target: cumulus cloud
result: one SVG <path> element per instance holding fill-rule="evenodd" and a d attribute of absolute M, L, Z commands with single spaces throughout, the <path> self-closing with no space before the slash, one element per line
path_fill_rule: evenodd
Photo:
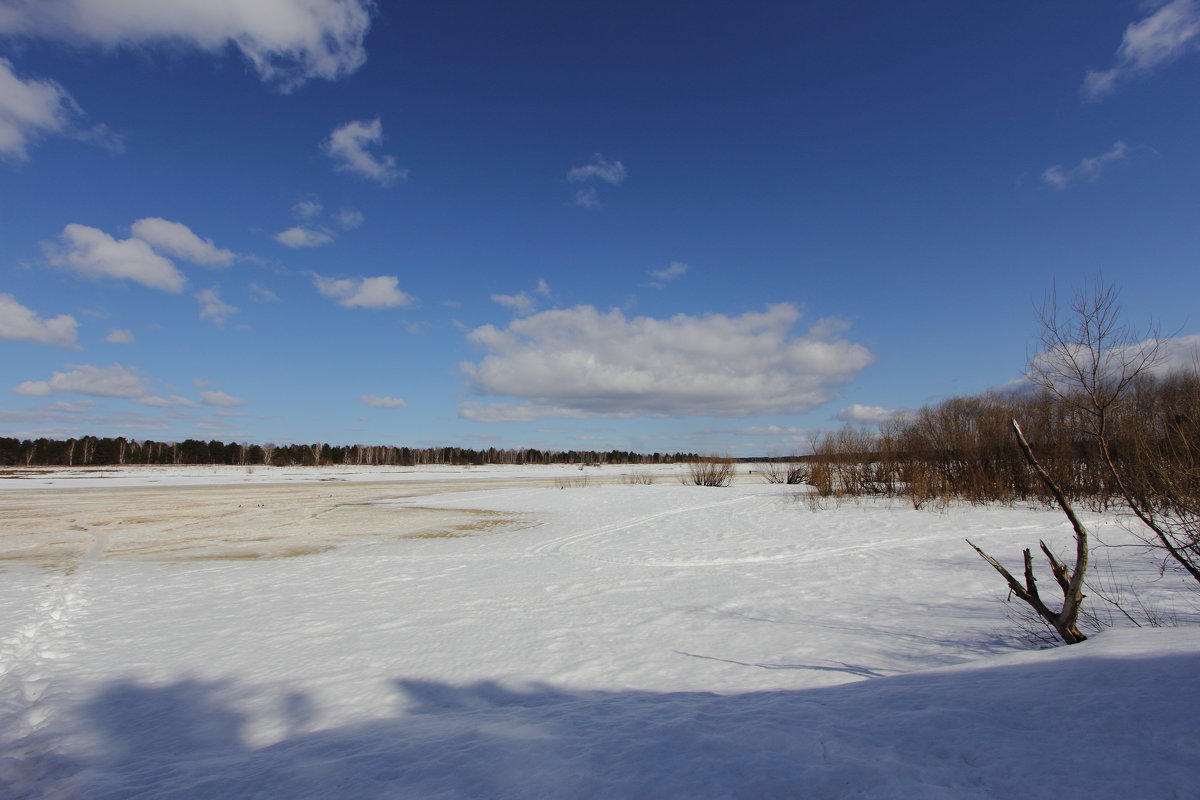
<path fill-rule="evenodd" d="M 393 409 L 407 406 L 406 401 L 400 398 L 396 398 L 385 396 L 377 396 L 373 394 L 368 394 L 359 396 L 360 401 L 369 406 L 376 408 Z"/>
<path fill-rule="evenodd" d="M 1098 156 L 1083 158 L 1077 166 L 1068 169 L 1058 165 L 1051 166 L 1042 172 L 1042 180 L 1058 189 L 1064 189 L 1071 184 L 1081 180 L 1095 182 L 1110 165 L 1128 159 L 1129 149 L 1124 141 L 1116 141 L 1110 150 Z"/>
<path fill-rule="evenodd" d="M 243 398 L 233 396 L 221 391 L 205 391 L 200 393 L 202 403 L 207 406 L 223 407 L 225 408 L 246 406 L 247 401 Z"/>
<path fill-rule="evenodd" d="M 200 265 L 221 267 L 232 265 L 236 254 L 229 250 L 216 247 L 211 239 L 202 239 L 184 224 L 159 218 L 143 218 L 134 222 L 131 229 L 134 236 L 150 245 L 158 251 Z"/>
<path fill-rule="evenodd" d="M 351 172 L 384 186 L 407 178 L 408 170 L 396 166 L 395 157 L 387 154 L 376 155 L 367 149 L 383 144 L 382 122 L 377 118 L 370 121 L 351 121 L 335 129 L 324 144 L 324 150 L 335 162 L 336 170 Z"/>
<path fill-rule="evenodd" d="M 92 279 L 109 278 L 130 280 L 148 287 L 176 293 L 183 291 L 185 278 L 169 259 L 157 254 L 146 242 L 138 238 L 117 240 L 102 230 L 74 223 L 66 225 L 60 237 L 60 246 L 46 245 L 46 255 L 50 263 L 71 269 L 81 275 Z"/>
<path fill-rule="evenodd" d="M 201 306 L 199 314 L 200 319 L 207 319 L 211 321 L 218 327 L 223 327 L 228 317 L 237 311 L 237 308 L 223 302 L 215 289 L 208 289 L 196 294 L 195 297 Z"/>
<path fill-rule="evenodd" d="M 371 23 L 373 0 L 173 0 L 169 3 L 140 0 L 8 0 L 0 10 L 0 34 L 21 35 L 97 45 L 105 48 L 150 46 L 197 49 L 219 55 L 232 46 L 251 62 L 261 78 L 289 91 L 314 78 L 335 80 L 354 72 L 366 61 L 364 39 Z"/>
<path fill-rule="evenodd" d="M 1116 56 L 1116 63 L 1108 70 L 1090 71 L 1086 74 L 1082 89 L 1084 96 L 1093 101 L 1111 93 L 1122 84 L 1139 77 L 1144 77 L 1190 52 L 1200 49 L 1200 0 L 1172 0 L 1159 5 L 1150 15 L 1127 26 Z"/>
<path fill-rule="evenodd" d="M 104 340 L 110 343 L 115 343 L 126 344 L 135 342 L 135 338 L 131 331 L 127 329 L 112 329 Z"/>
<path fill-rule="evenodd" d="M 55 81 L 31 79 L 23 80 L 15 74 L 12 63 L 0 57 L 0 157 L 20 161 L 27 160 L 30 146 L 43 136 L 66 133 L 74 128 L 79 109 L 69 94 Z"/>
<path fill-rule="evenodd" d="M 689 267 L 686 263 L 676 261 L 670 263 L 668 267 L 658 270 L 651 270 L 649 273 L 653 280 L 650 285 L 656 288 L 664 288 L 666 284 L 680 277 L 686 273 Z"/>
<path fill-rule="evenodd" d="M 64 392 L 103 397 L 135 398 L 147 395 L 146 383 L 136 368 L 127 368 L 119 364 L 100 368 L 94 366 L 68 364 L 69 372 L 55 372 L 48 381 L 24 381 L 10 391 L 29 396 L 49 396 Z"/>
<path fill-rule="evenodd" d="M 317 289 L 324 296 L 337 299 L 339 304 L 346 307 L 358 307 L 376 309 L 407 305 L 413 302 L 413 297 L 398 289 L 398 278 L 394 276 L 360 277 L 345 279 L 336 279 L 315 275 L 314 280 Z"/>
<path fill-rule="evenodd" d="M 902 410 L 891 410 L 876 406 L 871 406 L 859 404 L 853 404 L 840 410 L 836 415 L 838 419 L 844 422 L 856 424 L 881 424 L 889 421 L 904 413 Z"/>
<path fill-rule="evenodd" d="M 331 235 L 318 229 L 299 226 L 295 226 L 279 233 L 273 237 L 276 242 L 292 248 L 312 248 L 332 243 L 335 239 Z"/>
<path fill-rule="evenodd" d="M 794 304 L 782 303 L 735 317 L 718 314 L 628 319 L 616 308 L 604 314 L 589 306 L 549 311 L 512 321 L 504 330 L 488 324 L 469 333 L 470 340 L 489 352 L 480 362 L 459 365 L 473 393 L 518 398 L 519 403 L 463 403 L 459 416 L 480 421 L 523 420 L 554 416 L 566 418 L 707 415 L 735 417 L 777 413 L 801 413 L 837 398 L 837 387 L 852 379 L 875 358 L 866 348 L 841 338 L 842 327 L 819 323 L 800 336 L 791 331 L 802 316 Z"/>
<path fill-rule="evenodd" d="M 0 340 L 21 341 L 54 345 L 67 348 L 77 349 L 76 337 L 78 322 L 71 315 L 62 315 L 48 319 L 42 319 L 32 310 L 24 306 L 12 294 L 0 293 Z"/>

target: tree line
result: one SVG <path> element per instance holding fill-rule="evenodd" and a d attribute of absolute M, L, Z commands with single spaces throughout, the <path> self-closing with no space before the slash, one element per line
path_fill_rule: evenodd
<path fill-rule="evenodd" d="M 916 508 L 958 500 L 978 503 L 1034 500 L 1061 508 L 1072 526 L 1076 546 L 1072 564 L 1041 541 L 1037 544 L 1063 597 L 1061 604 L 1046 599 L 1039 588 L 1032 547 L 1023 548 L 1023 580 L 997 559 L 967 540 L 969 545 L 1003 577 L 1012 596 L 1018 597 L 1068 645 L 1087 638 L 1077 627 L 1086 589 L 1105 597 L 1086 582 L 1091 547 L 1087 527 L 1075 511 L 1075 505 L 1124 512 L 1138 538 L 1170 565 L 1200 584 L 1200 356 L 1186 370 L 1165 371 L 1166 343 L 1153 327 L 1144 335 L 1121 323 L 1116 290 L 1099 279 L 1077 292 L 1064 312 L 1053 295 L 1040 312 L 1040 350 L 1029 365 L 1027 391 L 953 398 L 896 419 L 876 436 L 850 428 L 820 438 L 806 466 L 806 478 L 822 496 L 871 495 L 906 496 Z M 1136 619 L 1112 599 L 1105 598 L 1136 624 Z"/>
<path fill-rule="evenodd" d="M 555 450 L 442 447 L 417 448 L 384 445 L 276 444 L 260 444 L 191 439 L 175 442 L 106 437 L 84 436 L 64 440 L 44 438 L 32 439 L 0 438 L 0 466 L 212 465 L 330 466 L 335 465 L 383 466 L 523 464 L 653 464 L 685 462 L 696 458 L 695 454 L 638 453 L 630 451 Z"/>

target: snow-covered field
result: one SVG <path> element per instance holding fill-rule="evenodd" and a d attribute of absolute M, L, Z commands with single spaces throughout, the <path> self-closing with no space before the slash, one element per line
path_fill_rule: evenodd
<path fill-rule="evenodd" d="M 627 798 L 1200 798 L 1200 641 L 1194 590 L 1131 548 L 1106 549 L 1104 557 L 1145 587 L 1143 600 L 1175 612 L 1181 627 L 1107 630 L 1078 646 L 1039 651 L 1020 641 L 1006 616 L 1001 579 L 962 540 L 967 537 L 1011 565 L 1039 539 L 1069 550 L 1070 530 L 1059 513 L 1044 509 L 958 506 L 943 513 L 918 512 L 898 501 L 812 508 L 791 488 L 744 477 L 727 489 L 683 486 L 676 467 L 580 469 L 572 467 L 278 470 L 259 467 L 80 470 L 0 477 L 0 715 L 0 796 L 8 798 Z M 1118 519 L 1090 514 L 1085 520 L 1106 544 L 1130 542 Z M 658 475 L 652 486 L 620 482 L 632 472 Z"/>

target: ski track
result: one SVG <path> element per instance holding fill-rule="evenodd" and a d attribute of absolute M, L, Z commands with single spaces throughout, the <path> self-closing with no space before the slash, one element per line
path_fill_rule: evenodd
<path fill-rule="evenodd" d="M 584 541 L 616 532 L 638 527 L 661 518 L 705 511 L 714 508 L 736 504 L 751 500 L 760 499 L 753 496 L 742 496 L 697 506 L 688 506 L 639 516 L 614 524 L 600 526 L 582 532 L 551 540 L 536 546 L 529 551 L 534 555 L 546 555 L 563 556 L 567 550 Z"/>
<path fill-rule="evenodd" d="M 946 538 L 943 533 L 914 537 L 911 532 L 884 538 L 874 538 L 854 544 L 832 547 L 822 542 L 816 547 L 777 553 L 731 555 L 727 557 L 676 559 L 653 558 L 648 556 L 624 558 L 579 551 L 581 545 L 623 531 L 635 529 L 666 518 L 687 514 L 703 514 L 713 509 L 753 503 L 752 507 L 744 510 L 739 516 L 750 516 L 778 502 L 778 498 L 752 495 L 727 499 L 701 505 L 689 506 L 637 516 L 617 523 L 595 527 L 579 533 L 557 538 L 531 548 L 529 552 L 534 555 L 581 559 L 593 562 L 629 566 L 670 567 L 712 567 L 773 562 L 802 563 L 820 559 L 843 557 L 898 546 L 906 547 Z"/>

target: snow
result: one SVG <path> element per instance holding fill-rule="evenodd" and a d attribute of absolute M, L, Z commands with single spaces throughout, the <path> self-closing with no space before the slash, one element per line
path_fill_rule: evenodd
<path fill-rule="evenodd" d="M 370 468 L 288 471 L 176 467 L 60 472 L 0 480 L 0 507 L 16 521 L 0 540 L 5 565 L 0 590 L 0 796 L 21 798 L 446 797 L 1197 798 L 1200 770 L 1192 745 L 1200 728 L 1200 628 L 1108 629 L 1077 646 L 1038 651 L 1016 637 L 1004 610 L 1002 581 L 962 540 L 967 537 L 1009 564 L 1041 537 L 1062 552 L 1072 535 L 1061 514 L 1041 508 L 956 506 L 941 514 L 914 510 L 899 502 L 812 506 L 791 487 L 765 484 L 745 475 L 727 489 L 684 486 L 677 468 Z M 1194 623 L 1195 592 L 1132 547 L 1104 551 L 1143 587 L 1143 599 Z M 1109 545 L 1131 540 L 1119 519 L 1090 513 L 1084 520 Z M 621 483 L 622 473 L 657 474 L 653 486 Z"/>

